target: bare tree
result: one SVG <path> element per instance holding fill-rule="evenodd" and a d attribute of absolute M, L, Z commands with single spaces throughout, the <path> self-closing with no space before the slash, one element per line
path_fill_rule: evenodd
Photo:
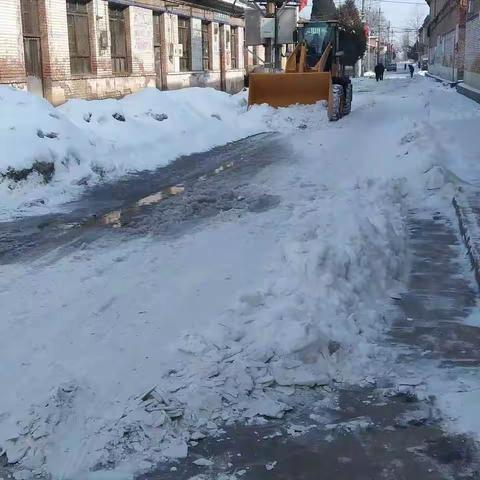
<path fill-rule="evenodd" d="M 419 7 L 415 6 L 412 10 L 408 24 L 408 28 L 415 31 L 416 33 L 422 27 L 424 20 L 425 16 L 421 14 Z"/>
<path fill-rule="evenodd" d="M 411 46 L 410 33 L 407 31 L 405 31 L 402 36 L 401 44 L 401 48 L 405 55 L 407 54 L 408 50 Z"/>

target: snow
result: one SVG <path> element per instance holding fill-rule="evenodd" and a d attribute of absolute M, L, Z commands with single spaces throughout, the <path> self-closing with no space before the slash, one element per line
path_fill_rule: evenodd
<path fill-rule="evenodd" d="M 261 115 L 269 108 L 259 108 L 247 112 L 245 91 L 233 96 L 211 89 L 190 88 L 182 90 L 164 92 L 151 88 L 118 100 L 110 99 L 95 101 L 71 100 L 56 109 L 43 99 L 10 87 L 0 86 L 0 139 L 3 149 L 0 159 L 0 219 L 50 212 L 56 207 L 82 193 L 86 186 L 102 181 L 112 180 L 125 173 L 164 166 L 179 156 L 202 151 L 269 129 Z M 53 179 L 46 184 L 45 179 L 34 172 L 20 182 L 1 177 L 9 171 L 30 168 L 37 162 L 50 162 L 56 167 Z"/>
<path fill-rule="evenodd" d="M 344 382 L 360 382 L 384 367 L 374 361 L 379 337 L 388 327 L 384 314 L 391 296 L 402 290 L 409 263 L 405 213 L 420 200 L 442 204 L 451 184 L 473 167 L 476 152 L 465 143 L 449 146 L 429 143 L 430 133 L 450 128 L 467 130 L 480 113 L 478 107 L 453 92 L 420 77 L 412 80 L 397 76 L 378 84 L 370 79 L 356 80 L 355 110 L 339 123 L 327 123 L 324 105 L 273 110 L 265 106 L 246 111 L 243 94 L 231 97 L 212 90 L 190 89 L 173 93 L 147 90 L 119 101 L 72 101 L 57 109 L 6 88 L 1 93 L 18 125 L 18 138 L 8 146 L 18 167 L 30 165 L 38 151 L 50 156 L 59 165 L 52 184 L 44 185 L 29 181 L 1 194 L 14 196 L 4 211 L 28 213 L 19 193 L 51 199 L 43 208 L 58 206 L 58 189 L 66 189 L 62 199 L 71 196 L 70 184 L 87 173 L 95 182 L 92 165 L 100 165 L 109 179 L 134 169 L 154 168 L 188 152 L 201 150 L 260 131 L 282 129 L 285 148 L 292 151 L 288 161 L 269 166 L 254 177 L 247 189 L 280 196 L 278 206 L 262 213 L 223 212 L 202 228 L 174 240 L 143 237 L 120 243 L 105 239 L 58 259 L 53 253 L 27 263 L 3 265 L 0 280 L 0 349 L 2 353 L 1 384 L 10 386 L 0 396 L 0 444 L 24 474 L 51 474 L 53 479 L 108 478 L 109 474 L 127 475 L 150 468 L 157 459 L 186 457 L 189 443 L 215 433 L 227 421 L 283 417 L 293 406 L 295 389 Z M 47 131 L 55 127 L 42 121 L 52 112 L 59 115 L 51 121 L 61 123 L 54 154 L 38 140 L 40 147 L 20 146 L 28 130 L 34 137 L 39 121 Z M 76 144 L 81 162 L 66 166 L 56 161 Z M 39 106 L 35 116 L 17 115 L 19 99 Z M 342 426 L 346 429 L 368 429 L 369 418 L 359 418 Z M 113 465 L 118 469 L 111 473 L 91 473 Z M 157 120 L 151 114 L 166 114 L 169 119 Z M 124 116 L 125 122 L 113 119 L 113 112 Z M 451 155 L 459 147 L 462 157 Z"/>

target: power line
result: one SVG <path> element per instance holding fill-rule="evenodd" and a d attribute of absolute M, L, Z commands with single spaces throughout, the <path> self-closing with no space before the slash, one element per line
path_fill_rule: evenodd
<path fill-rule="evenodd" d="M 392 0 L 372 0 L 379 3 L 386 3 L 403 4 L 414 5 L 425 6 L 429 6 L 424 2 L 416 2 L 410 1 Z"/>

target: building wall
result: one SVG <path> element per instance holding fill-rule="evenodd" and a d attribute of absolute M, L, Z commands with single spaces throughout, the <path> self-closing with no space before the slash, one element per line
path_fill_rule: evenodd
<path fill-rule="evenodd" d="M 10 83 L 25 86 L 26 79 L 25 76 L 24 55 L 20 6 L 20 0 L 3 0 L 2 4 L 0 22 L 0 83 Z"/>
<path fill-rule="evenodd" d="M 88 10 L 91 62 L 91 73 L 79 75 L 71 73 L 66 6 L 66 0 L 39 0 L 40 6 L 43 89 L 45 97 L 56 105 L 74 97 L 94 98 L 119 97 L 146 87 L 159 87 L 170 89 L 198 86 L 222 87 L 221 72 L 224 72 L 224 89 L 233 93 L 243 88 L 244 76 L 243 20 L 226 15 L 176 4 L 174 13 L 161 14 L 162 45 L 161 64 L 162 78 L 157 78 L 153 40 L 153 10 L 162 11 L 166 8 L 163 0 L 145 0 L 141 3 L 153 8 L 128 6 L 124 13 L 125 21 L 129 70 L 127 74 L 112 74 L 111 39 L 109 28 L 108 2 L 104 0 L 89 0 Z M 20 0 L 2 0 L 2 18 L 0 24 L 1 55 L 0 60 L 0 83 L 15 83 L 23 87 L 26 79 L 20 4 Z M 191 31 L 190 54 L 192 68 L 190 72 L 180 72 L 180 58 L 174 55 L 173 45 L 178 44 L 178 14 L 191 17 L 190 24 Z M 202 18 L 209 22 L 210 57 L 211 71 L 203 71 L 202 50 Z M 230 23 L 238 27 L 238 68 L 232 71 L 231 58 Z M 223 30 L 223 46 L 220 45 L 220 31 Z M 219 61 L 223 47 L 223 64 Z M 222 19 L 215 21 L 216 16 Z"/>
<path fill-rule="evenodd" d="M 465 83 L 473 88 L 480 89 L 480 17 L 478 12 L 468 18 L 466 25 L 465 67 L 464 78 Z"/>
<path fill-rule="evenodd" d="M 435 75 L 450 81 L 457 81 L 463 79 L 464 73 L 465 51 L 465 23 L 466 7 L 465 0 L 432 0 L 430 5 L 429 44 L 429 72 Z"/>

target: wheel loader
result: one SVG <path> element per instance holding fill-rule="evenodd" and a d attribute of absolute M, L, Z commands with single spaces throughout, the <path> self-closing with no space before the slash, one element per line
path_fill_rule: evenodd
<path fill-rule="evenodd" d="M 249 78 L 249 89 L 248 102 L 249 106 L 256 104 L 266 104 L 276 107 L 283 107 L 295 104 L 312 104 L 325 99 L 328 103 L 328 118 L 333 122 L 350 113 L 352 98 L 352 85 L 350 80 L 344 73 L 344 69 L 339 60 L 343 52 L 339 48 L 339 29 L 337 21 L 314 21 L 305 23 L 297 28 L 297 44 L 293 52 L 289 55 L 284 72 L 258 73 L 250 73 Z"/>

